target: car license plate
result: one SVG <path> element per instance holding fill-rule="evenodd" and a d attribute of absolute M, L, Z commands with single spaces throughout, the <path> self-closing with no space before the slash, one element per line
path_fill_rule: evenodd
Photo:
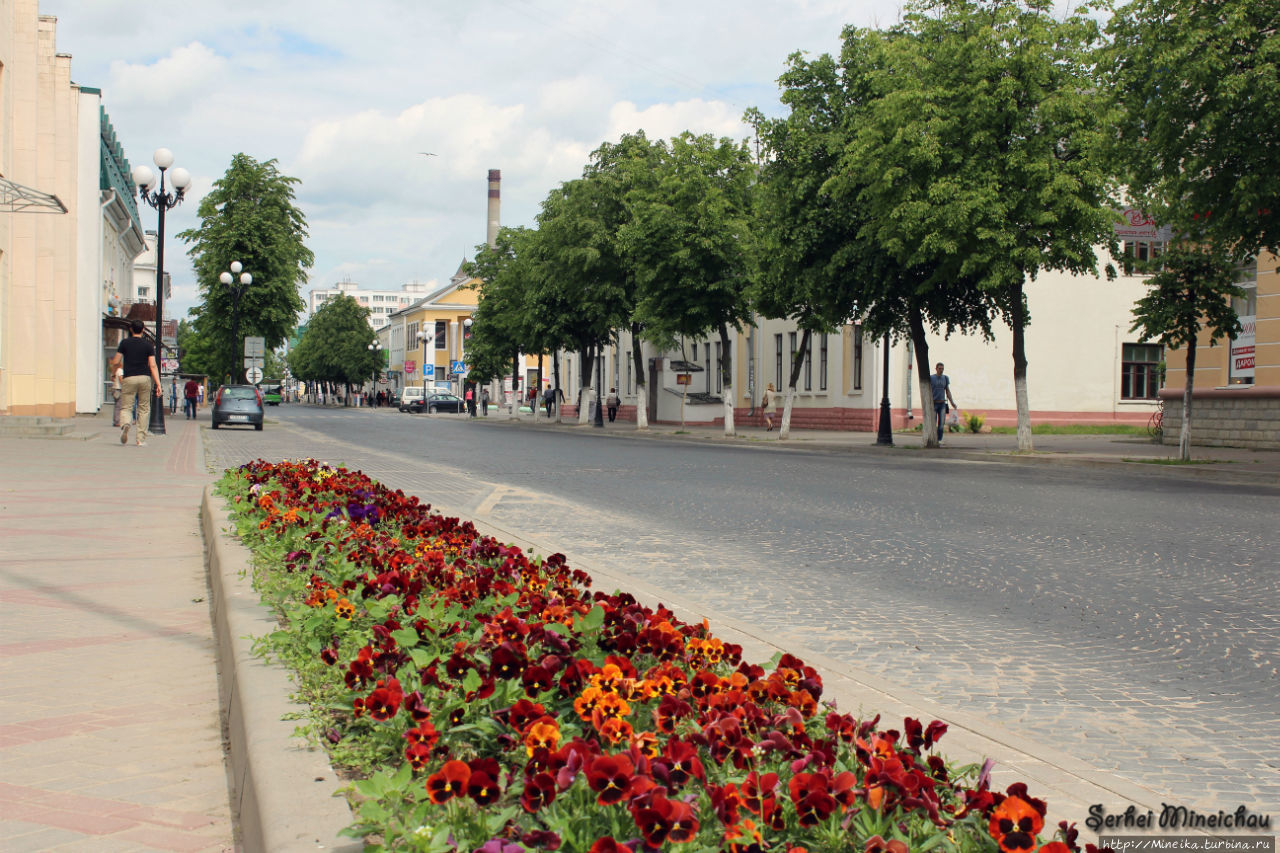
<path fill-rule="evenodd" d="M 227 418 L 229 422 L 248 422 L 248 416 L 244 415 L 231 415 Z"/>

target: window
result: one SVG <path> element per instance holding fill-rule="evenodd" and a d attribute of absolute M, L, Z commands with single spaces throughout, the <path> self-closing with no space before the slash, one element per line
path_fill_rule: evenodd
<path fill-rule="evenodd" d="M 852 332 L 853 344 L 852 385 L 853 390 L 862 390 L 863 386 L 863 333 L 860 325 L 855 325 Z"/>
<path fill-rule="evenodd" d="M 828 386 L 828 337 L 825 333 L 820 336 L 819 382 L 819 389 L 825 391 Z"/>
<path fill-rule="evenodd" d="M 775 372 L 776 376 L 775 381 L 775 389 L 780 389 L 782 385 L 783 357 L 783 338 L 782 334 L 775 334 L 776 357 Z"/>
<path fill-rule="evenodd" d="M 435 348 L 439 350 L 447 348 L 447 321 L 435 321 Z"/>
<path fill-rule="evenodd" d="M 803 359 L 804 391 L 812 391 L 812 361 L 811 356 L 813 348 L 813 336 L 810 335 L 809 345 L 806 348 Z"/>
<path fill-rule="evenodd" d="M 1127 400 L 1157 400 L 1161 377 L 1160 363 L 1162 356 L 1162 349 L 1161 345 L 1139 344 L 1123 344 L 1122 352 L 1121 398 Z"/>
<path fill-rule="evenodd" d="M 420 325 L 416 322 L 412 322 L 407 324 L 406 330 L 407 338 L 411 345 L 418 345 L 417 337 L 417 333 Z"/>
<path fill-rule="evenodd" d="M 787 382 L 790 383 L 790 379 L 795 369 L 795 361 L 797 353 L 797 332 L 791 332 L 789 335 L 789 357 L 787 365 Z"/>
<path fill-rule="evenodd" d="M 722 342 L 717 341 L 715 344 L 715 357 L 716 393 L 719 394 L 723 392 L 723 373 L 720 366 L 722 363 Z"/>
<path fill-rule="evenodd" d="M 706 374 L 705 390 L 707 394 L 711 394 L 711 346 L 709 342 L 704 345 L 704 363 Z M 696 352 L 696 344 L 695 349 Z"/>
<path fill-rule="evenodd" d="M 1154 270 L 1141 268 L 1145 262 L 1154 261 L 1165 253 L 1168 244 L 1163 241 L 1125 241 L 1124 246 L 1124 257 L 1122 264 L 1125 275 L 1146 275 Z"/>

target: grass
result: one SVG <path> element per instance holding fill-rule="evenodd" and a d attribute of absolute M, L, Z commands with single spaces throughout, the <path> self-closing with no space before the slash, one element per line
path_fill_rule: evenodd
<path fill-rule="evenodd" d="M 1138 425 L 1120 424 L 1079 424 L 1061 425 L 1039 424 L 1032 426 L 1032 435 L 1128 435 L 1149 436 L 1147 427 Z M 1017 427 L 992 427 L 992 434 L 1016 434 Z"/>

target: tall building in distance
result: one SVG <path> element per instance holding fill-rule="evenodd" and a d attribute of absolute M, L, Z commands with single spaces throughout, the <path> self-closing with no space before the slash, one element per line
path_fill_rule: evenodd
<path fill-rule="evenodd" d="M 412 304 L 437 287 L 431 283 L 412 282 L 404 284 L 397 290 L 363 290 L 356 282 L 342 281 L 329 288 L 319 288 L 311 290 L 308 300 L 307 315 L 308 321 L 324 303 L 340 295 L 346 295 L 356 300 L 360 305 L 369 309 L 371 326 L 375 331 L 386 325 L 390 315 Z"/>

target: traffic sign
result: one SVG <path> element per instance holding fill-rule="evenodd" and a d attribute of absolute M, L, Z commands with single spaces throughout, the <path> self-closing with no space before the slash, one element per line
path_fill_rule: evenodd
<path fill-rule="evenodd" d="M 467 367 L 464 361 L 451 361 L 450 364 L 449 372 L 455 374 L 463 374 L 467 373 Z"/>
<path fill-rule="evenodd" d="M 424 378 L 434 378 L 435 365 L 433 364 L 423 364 L 423 374 Z"/>
<path fill-rule="evenodd" d="M 246 377 L 249 382 L 253 384 L 258 384 L 263 379 L 263 371 L 257 367 L 251 367 L 246 372 Z"/>
<path fill-rule="evenodd" d="M 244 355 L 248 357 L 254 356 L 261 357 L 265 355 L 265 338 L 261 336 L 252 336 L 244 338 Z"/>
<path fill-rule="evenodd" d="M 246 357 L 244 360 L 244 366 L 246 369 L 253 368 L 265 368 L 265 359 L 261 357 Z"/>

